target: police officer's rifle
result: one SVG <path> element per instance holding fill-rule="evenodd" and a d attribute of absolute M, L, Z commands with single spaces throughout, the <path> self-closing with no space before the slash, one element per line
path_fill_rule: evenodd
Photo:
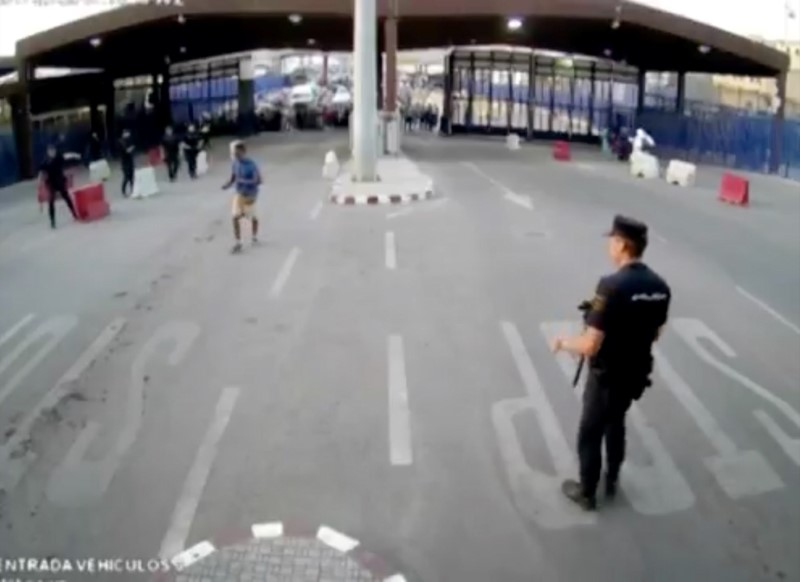
<path fill-rule="evenodd" d="M 578 309 L 582 314 L 584 322 L 584 329 L 585 331 L 587 317 L 592 308 L 592 305 L 590 301 L 584 301 L 578 305 Z M 572 384 L 573 388 L 578 385 L 583 368 L 585 364 L 585 356 L 581 356 L 579 360 L 575 375 Z"/>

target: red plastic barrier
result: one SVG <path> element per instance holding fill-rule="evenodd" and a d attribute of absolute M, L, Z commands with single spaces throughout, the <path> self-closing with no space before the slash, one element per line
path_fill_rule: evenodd
<path fill-rule="evenodd" d="M 749 205 L 749 181 L 742 177 L 725 171 L 722 176 L 719 191 L 718 199 L 723 202 L 734 205 L 741 206 L 745 206 Z"/>
<path fill-rule="evenodd" d="M 148 157 L 148 164 L 154 167 L 162 163 L 162 153 L 160 147 L 154 147 L 149 150 L 147 155 Z"/>
<path fill-rule="evenodd" d="M 90 184 L 74 189 L 72 193 L 77 214 L 80 220 L 87 222 L 101 219 L 109 214 L 110 208 L 104 197 L 104 186 L 102 182 Z"/>
<path fill-rule="evenodd" d="M 553 158 L 560 161 L 568 161 L 571 159 L 571 155 L 570 146 L 569 142 L 563 141 L 556 141 L 553 145 Z"/>
<path fill-rule="evenodd" d="M 49 188 L 40 176 L 37 183 L 37 200 L 40 206 L 48 202 L 50 194 Z M 68 190 L 72 188 L 74 183 L 74 175 L 66 171 L 65 176 L 67 180 L 67 188 Z"/>

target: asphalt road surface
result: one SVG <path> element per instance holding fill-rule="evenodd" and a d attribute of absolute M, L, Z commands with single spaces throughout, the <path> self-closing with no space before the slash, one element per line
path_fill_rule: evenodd
<path fill-rule="evenodd" d="M 409 206 L 341 207 L 328 205 L 320 167 L 326 150 L 345 145 L 343 133 L 258 137 L 251 148 L 267 180 L 259 202 L 263 243 L 232 257 L 224 153 L 199 181 L 164 185 L 162 195 L 145 201 L 121 200 L 113 177 L 110 218 L 91 224 L 73 224 L 61 206 L 60 228 L 52 233 L 30 197 L 0 207 L 0 555 L 10 557 L 167 559 L 228 529 L 275 521 L 324 525 L 354 537 L 412 582 L 800 580 L 800 230 L 800 187 L 774 178 L 753 178 L 751 208 L 736 208 L 716 202 L 713 186 L 719 171 L 702 168 L 698 187 L 687 189 L 629 178 L 624 167 L 581 149 L 572 163 L 553 162 L 546 147 L 526 146 L 514 153 L 492 140 L 407 138 L 405 152 L 436 180 L 437 199 Z M 653 233 L 645 259 L 671 283 L 675 298 L 668 332 L 658 346 L 654 385 L 629 415 L 629 452 L 620 499 L 589 516 L 568 506 L 557 494 L 561 479 L 575 476 L 574 440 L 580 404 L 568 382 L 575 362 L 550 354 L 546 338 L 578 323 L 577 303 L 590 297 L 597 279 L 610 270 L 602 236 L 617 211 L 648 221 Z M 72 574 L 38 579 L 146 581 L 149 576 Z"/>

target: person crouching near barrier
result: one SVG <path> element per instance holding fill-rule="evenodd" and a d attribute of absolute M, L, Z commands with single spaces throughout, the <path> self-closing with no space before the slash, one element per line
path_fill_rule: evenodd
<path fill-rule="evenodd" d="M 222 188 L 226 190 L 235 184 L 236 192 L 232 201 L 232 218 L 235 241 L 232 253 L 238 253 L 242 251 L 240 219 L 245 218 L 250 218 L 252 226 L 251 235 L 253 244 L 257 244 L 257 240 L 259 222 L 255 212 L 255 205 L 261 182 L 261 175 L 258 167 L 252 159 L 247 157 L 245 144 L 240 141 L 233 144 L 234 157 L 230 179 Z"/>

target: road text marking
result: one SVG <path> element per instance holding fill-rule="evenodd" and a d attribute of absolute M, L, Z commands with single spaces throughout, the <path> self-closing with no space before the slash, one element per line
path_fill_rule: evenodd
<path fill-rule="evenodd" d="M 4 358 L 0 362 L 0 376 L 22 356 L 28 352 L 32 346 L 38 346 L 38 350 L 24 363 L 0 390 L 0 405 L 4 402 L 36 367 L 76 325 L 78 321 L 75 316 L 69 315 L 50 319 L 41 324 L 21 342 Z M 45 343 L 38 345 L 44 337 L 48 338 Z"/>
<path fill-rule="evenodd" d="M 319 216 L 323 208 L 323 203 L 322 201 L 318 201 L 312 209 L 309 215 L 310 220 L 316 220 Z"/>
<path fill-rule="evenodd" d="M 225 387 L 216 408 L 212 422 L 197 452 L 194 462 L 188 475 L 171 519 L 170 526 L 162 542 L 160 555 L 163 560 L 176 555 L 183 550 L 214 460 L 216 456 L 219 443 L 231 418 L 240 390 L 235 387 Z"/>
<path fill-rule="evenodd" d="M 28 456 L 21 456 L 17 454 L 22 445 L 31 438 L 31 432 L 35 423 L 43 412 L 54 407 L 64 398 L 69 395 L 75 381 L 80 377 L 99 355 L 123 329 L 126 323 L 124 319 L 118 318 L 111 322 L 71 367 L 42 398 L 36 405 L 25 417 L 18 426 L 16 431 L 0 449 L 0 487 L 8 491 L 14 488 L 24 474 L 27 466 L 34 460 Z"/>
<path fill-rule="evenodd" d="M 31 313 L 24 317 L 4 333 L 0 338 L 0 346 L 1 346 L 10 340 L 17 333 L 25 326 L 34 319 L 35 315 Z"/>
<path fill-rule="evenodd" d="M 562 480 L 577 477 L 575 458 L 519 333 L 515 325 L 509 322 L 501 322 L 501 330 L 510 350 L 526 392 L 527 396 L 499 401 L 492 406 L 492 419 L 498 444 L 505 466 L 510 487 L 517 506 L 524 515 L 541 527 L 549 529 L 560 529 L 596 523 L 596 515 L 582 511 L 565 499 L 560 490 Z M 514 423 L 514 418 L 522 412 L 532 412 L 538 424 L 551 459 L 555 475 L 529 466 Z"/>
<path fill-rule="evenodd" d="M 105 437 L 108 447 L 106 454 L 100 458 L 89 453 L 102 428 L 99 420 L 89 420 L 78 435 L 62 461 L 51 474 L 46 491 L 47 498 L 55 505 L 66 507 L 86 506 L 100 501 L 108 489 L 128 452 L 135 443 L 142 426 L 145 410 L 145 394 L 148 373 L 153 359 L 165 361 L 171 366 L 175 367 L 181 364 L 200 332 L 199 325 L 188 321 L 173 321 L 161 325 L 145 344 L 132 362 L 123 419 L 112 424 L 120 432 L 116 439 Z"/>
<path fill-rule="evenodd" d="M 412 465 L 412 450 L 409 403 L 405 365 L 404 347 L 402 337 L 398 335 L 391 335 L 388 340 L 388 372 L 389 394 L 389 433 L 390 457 L 392 465 Z"/>

